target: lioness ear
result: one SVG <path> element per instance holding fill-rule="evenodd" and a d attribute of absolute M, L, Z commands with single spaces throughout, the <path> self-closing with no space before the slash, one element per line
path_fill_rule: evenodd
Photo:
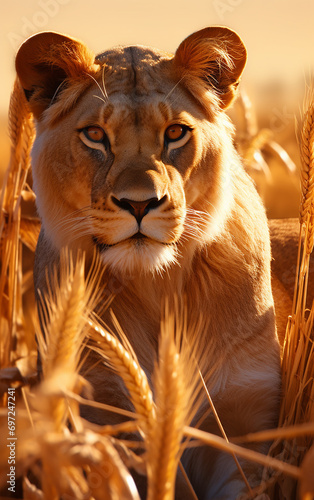
<path fill-rule="evenodd" d="M 183 78 L 183 83 L 197 98 L 201 99 L 205 89 L 209 87 L 213 89 L 219 98 L 221 107 L 225 108 L 230 105 L 235 96 L 240 77 L 245 65 L 247 56 L 245 47 L 240 37 L 233 31 L 224 27 L 209 27 L 192 34 L 181 43 L 176 52 L 174 60 L 175 65 L 179 77 Z"/>
<path fill-rule="evenodd" d="M 39 118 L 41 114 L 50 104 L 59 86 L 68 78 L 81 76 L 85 77 L 94 63 L 95 57 L 81 42 L 61 34 L 53 32 L 42 32 L 27 39 L 21 46 L 16 57 L 16 71 L 26 96 L 29 101 L 30 107 L 36 118 Z"/>

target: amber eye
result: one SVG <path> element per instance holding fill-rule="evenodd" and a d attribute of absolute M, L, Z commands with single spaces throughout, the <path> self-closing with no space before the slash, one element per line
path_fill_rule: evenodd
<path fill-rule="evenodd" d="M 165 138 L 166 142 L 173 142 L 178 141 L 184 137 L 188 130 L 190 130 L 187 126 L 179 124 L 173 124 L 166 129 L 165 134 Z"/>
<path fill-rule="evenodd" d="M 95 126 L 90 126 L 83 129 L 84 135 L 85 133 L 86 138 L 93 142 L 98 143 L 99 143 L 103 142 L 106 136 L 105 132 L 104 131 L 101 127 Z"/>

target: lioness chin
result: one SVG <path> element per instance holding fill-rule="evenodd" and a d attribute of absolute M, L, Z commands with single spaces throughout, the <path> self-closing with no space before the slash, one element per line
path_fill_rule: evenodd
<path fill-rule="evenodd" d="M 232 103 L 246 60 L 246 50 L 239 36 L 227 28 L 211 27 L 193 34 L 183 41 L 174 55 L 141 46 L 120 47 L 109 50 L 95 57 L 81 42 L 57 33 L 40 33 L 28 39 L 20 48 L 16 60 L 17 73 L 36 121 L 36 137 L 32 154 L 33 178 L 42 228 L 36 252 L 35 289 L 45 289 L 46 268 L 57 265 L 61 248 L 83 249 L 90 260 L 96 247 L 105 268 L 105 279 L 114 295 L 112 308 L 148 376 L 152 373 L 165 298 L 185 297 L 188 328 L 198 340 L 200 350 L 206 354 L 205 379 L 213 366 L 217 367 L 210 391 L 226 434 L 230 437 L 276 426 L 280 388 L 280 365 L 270 275 L 270 245 L 265 211 L 251 180 L 245 172 L 233 145 L 233 128 L 224 111 Z M 199 499 L 234 499 L 247 489 L 232 457 L 206 446 L 185 452 L 182 462 Z M 119 384 L 114 382 L 114 375 L 98 367 L 88 372 L 97 400 L 109 403 L 114 400 L 127 407 L 127 397 L 115 393 Z M 252 486 L 259 484 L 261 471 L 258 465 L 242 461 L 243 470 Z M 177 498 L 190 499 L 190 493 L 183 480 L 178 478 Z M 218 433 L 212 413 L 201 423 L 204 430 Z M 103 424 L 100 413 L 87 416 Z M 197 419 L 209 409 L 205 400 Z M 110 324 L 109 312 L 104 312 L 102 320 Z M 266 452 L 268 447 L 256 445 L 255 449 Z"/>

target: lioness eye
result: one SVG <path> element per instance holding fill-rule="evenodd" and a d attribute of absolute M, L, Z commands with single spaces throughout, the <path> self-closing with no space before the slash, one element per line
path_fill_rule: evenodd
<path fill-rule="evenodd" d="M 164 135 L 164 144 L 168 152 L 183 147 L 189 140 L 191 136 L 192 132 L 192 128 L 186 125 L 180 124 L 172 124 L 166 128 Z"/>
<path fill-rule="evenodd" d="M 106 135 L 104 131 L 101 127 L 94 126 L 90 126 L 83 129 L 83 131 L 87 139 L 91 140 L 92 142 L 99 143 L 103 142 Z"/>
<path fill-rule="evenodd" d="M 177 141 L 183 138 L 186 133 L 188 129 L 185 125 L 175 124 L 168 127 L 165 132 L 165 138 L 167 142 L 172 142 Z"/>

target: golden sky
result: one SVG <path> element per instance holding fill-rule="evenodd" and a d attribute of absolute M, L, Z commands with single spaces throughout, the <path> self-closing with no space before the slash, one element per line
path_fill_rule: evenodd
<path fill-rule="evenodd" d="M 238 32 L 247 46 L 249 57 L 244 80 L 254 86 L 257 82 L 282 79 L 288 84 L 304 80 L 304 74 L 314 67 L 314 0 L 308 0 L 110 0 L 10 0 L 2 3 L 0 25 L 2 34 L 0 52 L 2 67 L 1 78 L 2 90 L 0 96 L 0 113 L 5 114 L 14 77 L 14 57 L 19 44 L 31 34 L 41 31 L 59 31 L 73 36 L 82 40 L 97 53 L 114 45 L 125 44 L 140 44 L 153 46 L 173 52 L 181 41 L 191 33 L 206 26 L 218 24 L 228 26 Z"/>

